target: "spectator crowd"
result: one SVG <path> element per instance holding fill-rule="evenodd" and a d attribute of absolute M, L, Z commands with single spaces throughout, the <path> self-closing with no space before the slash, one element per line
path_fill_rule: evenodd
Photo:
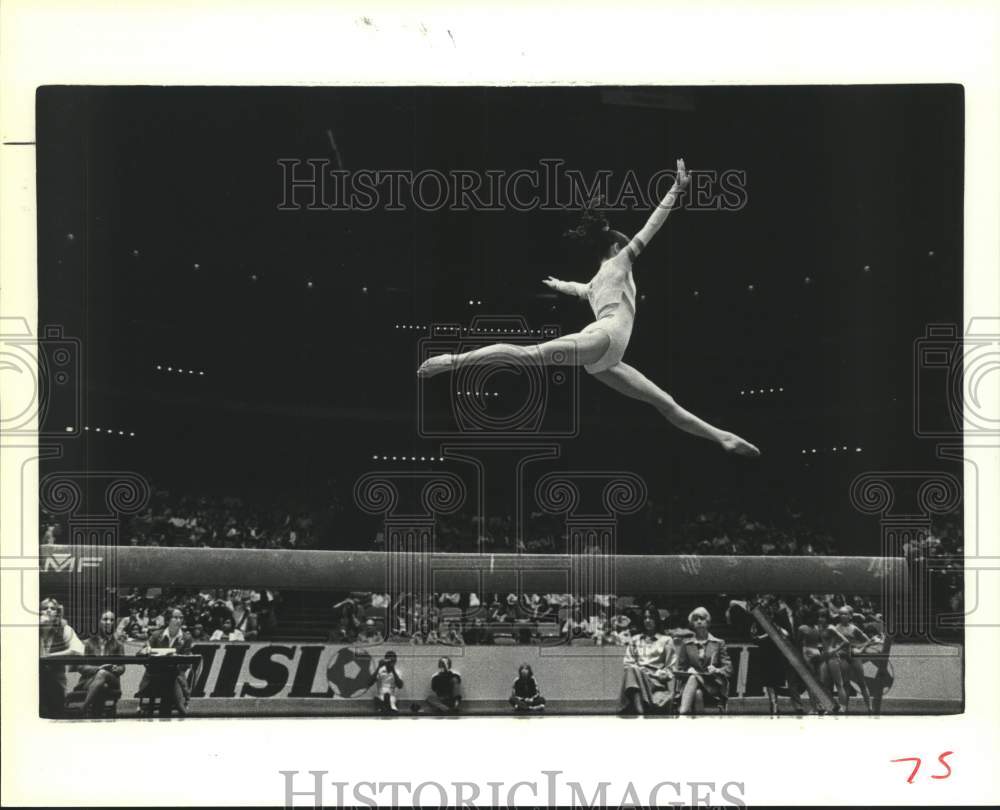
<path fill-rule="evenodd" d="M 183 615 L 183 630 L 193 642 L 216 641 L 253 641 L 274 628 L 277 623 L 277 606 L 280 602 L 280 593 L 272 590 L 208 589 L 167 589 L 150 587 L 132 589 L 120 599 L 120 610 L 123 616 L 121 634 L 129 640 L 146 640 L 152 633 L 165 627 L 172 611 L 180 610 Z"/>
<path fill-rule="evenodd" d="M 350 494 L 334 479 L 309 492 L 290 497 L 189 496 L 155 487 L 144 511 L 123 521 L 119 535 L 122 543 L 137 546 L 292 549 L 386 549 L 385 530 L 370 524 L 367 536 L 348 528 Z M 635 606 L 649 600 L 645 597 L 603 598 L 603 603 L 575 604 L 568 595 L 549 594 L 513 595 L 439 594 L 428 605 L 388 606 L 385 594 L 360 598 L 353 613 L 339 610 L 332 623 L 331 639 L 400 638 L 410 643 L 491 643 L 490 639 L 536 640 L 542 636 L 616 644 L 628 618 L 635 627 Z M 615 552 L 626 554 L 759 555 L 829 555 L 839 553 L 836 538 L 821 527 L 832 523 L 789 503 L 761 504 L 756 515 L 734 507 L 721 495 L 702 509 L 686 512 L 675 503 L 666 504 L 650 499 L 637 513 L 620 517 Z M 179 591 L 153 587 L 133 590 L 119 606 L 133 638 L 161 626 L 165 612 L 177 606 L 185 613 L 185 627 L 197 641 L 217 634 L 229 640 L 248 640 L 275 627 L 278 593 L 261 588 L 235 595 L 228 591 Z M 480 518 L 465 511 L 437 517 L 433 549 L 441 552 L 566 553 L 568 542 L 565 516 L 532 511 L 520 528 L 510 513 Z M 934 520 L 930 532 L 907 542 L 901 550 L 914 576 L 928 577 L 934 615 L 952 614 L 952 627 L 960 628 L 963 609 L 963 531 L 960 511 Z M 42 512 L 42 545 L 61 543 L 66 535 L 64 521 Z M 797 621 L 816 607 L 815 599 L 830 601 L 831 595 L 798 597 L 789 604 Z M 838 598 L 869 621 L 877 611 L 860 597 Z M 726 612 L 726 597 L 717 597 L 705 604 L 716 616 Z M 679 622 L 691 605 L 666 610 L 664 621 Z M 250 614 L 257 630 L 248 629 L 244 613 Z"/>

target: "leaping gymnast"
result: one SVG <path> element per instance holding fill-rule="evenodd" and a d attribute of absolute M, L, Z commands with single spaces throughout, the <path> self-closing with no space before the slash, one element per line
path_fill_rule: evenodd
<path fill-rule="evenodd" d="M 579 226 L 566 235 L 582 239 L 599 251 L 600 267 L 588 284 L 548 278 L 542 282 L 558 292 L 588 300 L 596 320 L 579 332 L 534 345 L 493 344 L 460 354 L 441 354 L 426 360 L 417 371 L 419 377 L 428 378 L 466 364 L 490 364 L 520 357 L 547 365 L 581 365 L 594 377 L 624 395 L 650 404 L 673 425 L 686 432 L 713 441 L 729 452 L 752 457 L 761 455 L 759 449 L 737 435 L 713 426 L 678 405 L 674 398 L 622 360 L 630 338 L 636 314 L 636 288 L 632 271 L 634 261 L 661 227 L 690 181 L 683 159 L 678 160 L 676 181 L 638 234 L 631 239 L 612 229 L 607 219 L 590 205 L 584 209 Z"/>

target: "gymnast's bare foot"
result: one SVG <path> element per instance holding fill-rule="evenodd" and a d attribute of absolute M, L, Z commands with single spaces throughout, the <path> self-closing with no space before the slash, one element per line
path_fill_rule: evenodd
<path fill-rule="evenodd" d="M 429 378 L 452 369 L 454 364 L 454 357 L 450 354 L 441 354 L 430 358 L 423 363 L 417 370 L 417 376 L 420 378 Z"/>
<path fill-rule="evenodd" d="M 725 433 L 720 441 L 724 449 L 729 452 L 748 457 L 757 457 L 761 454 L 758 448 L 735 434 L 729 433 Z"/>

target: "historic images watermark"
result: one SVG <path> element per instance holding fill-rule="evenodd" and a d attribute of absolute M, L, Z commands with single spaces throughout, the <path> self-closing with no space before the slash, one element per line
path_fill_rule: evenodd
<path fill-rule="evenodd" d="M 414 209 L 429 212 L 443 211 L 518 212 L 571 210 L 599 197 L 603 211 L 651 210 L 660 204 L 676 179 L 675 169 L 664 169 L 641 178 L 631 169 L 619 177 L 609 168 L 586 173 L 565 167 L 562 158 L 542 158 L 535 167 L 514 169 L 420 169 L 365 168 L 345 169 L 325 158 L 282 158 L 277 161 L 281 185 L 280 201 L 278 211 L 312 211 L 397 212 Z M 747 171 L 733 168 L 721 170 L 690 170 L 690 185 L 675 205 L 689 211 L 740 211 L 747 203 Z"/>
<path fill-rule="evenodd" d="M 361 805 L 366 806 L 513 807 L 529 799 L 534 806 L 619 807 L 746 806 L 744 782 L 666 780 L 638 785 L 630 781 L 624 784 L 601 780 L 585 784 L 571 780 L 560 780 L 563 770 L 542 770 L 537 777 L 514 782 L 488 781 L 483 784 L 469 781 L 349 781 L 330 779 L 328 770 L 311 770 L 300 776 L 299 770 L 282 770 L 285 807 L 306 806 L 322 807 L 329 803 L 334 806 Z"/>

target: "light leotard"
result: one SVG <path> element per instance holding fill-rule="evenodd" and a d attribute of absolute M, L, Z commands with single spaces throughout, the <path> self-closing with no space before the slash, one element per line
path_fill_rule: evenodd
<path fill-rule="evenodd" d="M 594 363 L 585 365 L 585 370 L 592 374 L 604 371 L 621 361 L 630 339 L 636 312 L 636 289 L 630 260 L 624 257 L 615 257 L 602 263 L 597 273 L 586 286 L 586 297 L 596 318 L 595 322 L 583 329 L 582 333 L 601 331 L 609 337 L 610 345 L 602 357 Z"/>

